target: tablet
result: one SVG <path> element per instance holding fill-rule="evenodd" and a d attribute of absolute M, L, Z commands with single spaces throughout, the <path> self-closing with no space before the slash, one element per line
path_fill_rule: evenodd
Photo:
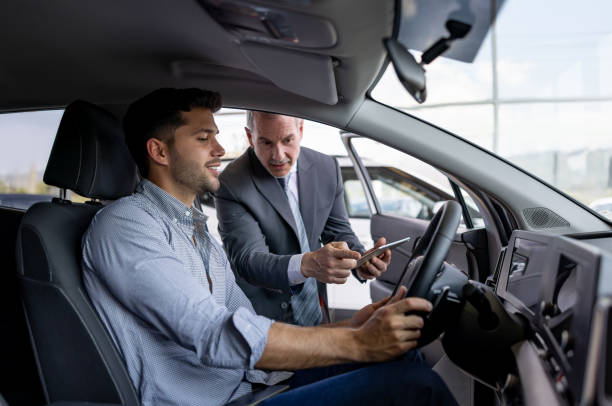
<path fill-rule="evenodd" d="M 382 246 L 371 252 L 366 255 L 362 256 L 357 262 L 356 268 L 360 267 L 363 264 L 373 257 L 383 254 L 386 249 L 392 249 L 399 245 L 409 241 L 412 237 L 405 237 L 407 238 L 400 239 Z"/>

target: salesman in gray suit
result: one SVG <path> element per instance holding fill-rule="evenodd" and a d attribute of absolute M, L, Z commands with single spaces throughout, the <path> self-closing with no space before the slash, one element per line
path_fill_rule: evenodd
<path fill-rule="evenodd" d="M 281 115 L 248 111 L 246 132 L 251 147 L 223 171 L 220 177 L 221 186 L 215 196 L 220 233 L 238 283 L 251 300 L 257 313 L 282 321 L 302 325 L 316 325 L 328 318 L 325 283 L 345 283 L 364 249 L 350 227 L 345 207 L 342 180 L 337 162 L 331 157 L 300 146 L 303 133 L 303 120 Z M 353 272 L 361 282 L 380 276 L 390 262 L 391 253 L 387 250 L 383 256 L 374 258 Z M 376 244 L 375 248 L 386 242 L 382 237 Z"/>

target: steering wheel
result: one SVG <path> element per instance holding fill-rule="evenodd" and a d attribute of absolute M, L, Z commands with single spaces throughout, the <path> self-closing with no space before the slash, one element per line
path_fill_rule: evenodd
<path fill-rule="evenodd" d="M 439 272 L 448 253 L 461 219 L 461 205 L 455 201 L 450 200 L 444 203 L 436 213 L 413 251 L 411 260 L 407 265 L 405 270 L 397 285 L 396 290 L 399 289 L 406 272 L 411 266 L 412 259 L 422 261 L 419 266 L 415 266 L 414 272 L 409 276 L 409 280 L 406 285 L 408 288 L 407 297 L 417 297 L 428 298 L 430 289 Z"/>

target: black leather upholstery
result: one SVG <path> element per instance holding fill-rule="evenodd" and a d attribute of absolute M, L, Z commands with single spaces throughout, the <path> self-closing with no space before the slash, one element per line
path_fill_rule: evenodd
<path fill-rule="evenodd" d="M 19 292 L 19 283 L 16 272 L 17 267 L 15 254 L 17 233 L 24 214 L 22 210 L 0 207 L 0 222 L 2 229 L 0 236 L 0 351 L 0 394 L 6 399 L 5 404 L 0 397 L 0 405 L 44 405 L 44 398 L 43 391 L 41 386 L 22 308 L 22 302 Z"/>
<path fill-rule="evenodd" d="M 71 190 L 83 196 L 108 200 L 113 200 L 131 193 L 134 189 L 137 181 L 136 167 L 123 140 L 123 132 L 117 119 L 108 112 L 90 103 L 83 101 L 75 101 L 68 106 L 63 114 L 44 175 L 44 183 Z"/>
<path fill-rule="evenodd" d="M 68 401 L 110 403 L 120 403 L 124 405 L 138 405 L 138 399 L 122 361 L 110 337 L 101 323 L 82 285 L 81 264 L 81 239 L 92 218 L 101 206 L 97 204 L 77 204 L 57 199 L 52 202 L 34 204 L 24 215 L 17 237 L 18 275 L 22 289 L 22 297 L 28 326 L 47 402 Z M 68 106 L 62 119 L 45 174 L 45 182 L 55 186 L 72 189 L 83 196 L 108 200 L 132 193 L 136 180 L 136 170 L 124 142 L 119 122 L 111 115 L 98 107 L 85 102 L 79 101 Z"/>

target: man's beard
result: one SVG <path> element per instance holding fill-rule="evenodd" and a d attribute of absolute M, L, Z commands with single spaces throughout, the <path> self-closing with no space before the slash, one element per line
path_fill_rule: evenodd
<path fill-rule="evenodd" d="M 216 160 L 209 161 L 204 164 L 200 164 L 195 162 L 182 159 L 178 152 L 172 149 L 170 153 L 170 157 L 172 161 L 171 170 L 172 177 L 176 182 L 197 194 L 200 194 L 208 192 L 215 192 L 219 187 L 219 183 L 218 178 L 208 172 L 205 166 Z"/>

